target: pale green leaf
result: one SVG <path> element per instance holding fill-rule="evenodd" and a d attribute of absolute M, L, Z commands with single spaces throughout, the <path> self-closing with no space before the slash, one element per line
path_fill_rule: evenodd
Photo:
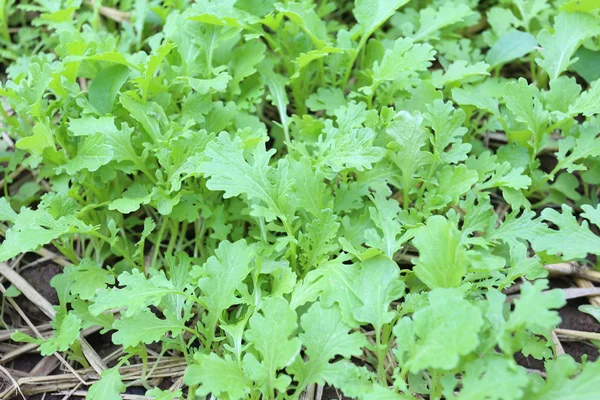
<path fill-rule="evenodd" d="M 439 70 L 434 71 L 431 76 L 431 81 L 436 88 L 441 88 L 451 83 L 479 76 L 484 76 L 489 75 L 488 69 L 491 66 L 482 61 L 476 63 L 470 66 L 465 60 L 457 60 L 448 66 L 448 67 L 443 73 Z"/>
<path fill-rule="evenodd" d="M 81 260 L 78 266 L 66 266 L 63 273 L 67 275 L 70 282 L 71 282 L 70 289 L 71 293 L 84 300 L 92 299 L 97 291 L 106 288 L 108 284 L 114 284 L 115 280 L 113 275 L 108 271 L 87 257 L 86 259 Z"/>
<path fill-rule="evenodd" d="M 415 275 L 430 288 L 441 288 L 458 287 L 467 271 L 467 256 L 465 247 L 461 242 L 461 235 L 453 223 L 442 216 L 433 216 L 428 218 L 424 226 L 417 229 L 412 243 L 419 251 L 419 258 L 414 268 Z"/>
<path fill-rule="evenodd" d="M 382 191 L 378 190 L 371 197 L 375 207 L 369 207 L 369 214 L 377 229 L 372 228 L 365 231 L 364 235 L 368 246 L 380 249 L 386 255 L 392 259 L 394 255 L 400 249 L 402 244 L 409 239 L 400 236 L 403 230 L 400 220 L 399 215 L 401 211 L 398 201 L 392 199 L 388 199 Z"/>
<path fill-rule="evenodd" d="M 303 331 L 299 336 L 309 360 L 303 362 L 299 357 L 295 363 L 287 369 L 301 382 L 302 387 L 315 383 L 321 382 L 325 379 L 326 371 L 331 367 L 330 360 L 337 356 L 348 357 L 361 355 L 363 347 L 367 344 L 366 338 L 357 332 L 349 333 L 351 327 L 344 323 L 338 307 L 323 308 L 322 303 L 316 302 L 301 318 L 301 326 Z"/>
<path fill-rule="evenodd" d="M 79 145 L 77 149 L 77 154 L 65 164 L 57 168 L 57 172 L 59 173 L 63 171 L 70 175 L 74 175 L 83 170 L 87 170 L 91 172 L 97 171 L 102 166 L 109 163 L 113 157 L 113 153 L 111 148 L 106 142 L 104 135 L 99 133 L 85 137 Z"/>
<path fill-rule="evenodd" d="M 17 219 L 17 214 L 12 208 L 6 197 L 2 197 L 1 199 L 0 197 L 0 221 L 4 221 L 13 222 Z"/>
<path fill-rule="evenodd" d="M 56 352 L 65 351 L 79 338 L 82 322 L 75 314 L 69 313 L 60 321 L 60 325 L 53 331 L 53 336 L 49 339 L 40 345 L 40 353 L 46 356 Z M 55 324 L 58 321 L 54 321 Z"/>
<path fill-rule="evenodd" d="M 516 30 L 512 30 L 503 35 L 495 42 L 486 55 L 486 60 L 492 68 L 523 57 L 536 49 L 537 45 L 537 42 L 534 36 L 529 33 Z"/>
<path fill-rule="evenodd" d="M 541 30 L 537 35 L 537 39 L 542 49 L 540 50 L 541 58 L 536 58 L 537 64 L 546 70 L 551 79 L 555 79 L 571 65 L 577 60 L 571 58 L 577 49 L 586 38 L 595 35 L 600 34 L 600 26 L 596 18 L 588 14 L 578 12 L 572 13 L 563 12 L 558 14 L 555 18 L 554 23 L 554 34 L 546 29 Z"/>
<path fill-rule="evenodd" d="M 591 84 L 589 89 L 584 92 L 579 96 L 575 99 L 573 104 L 569 104 L 569 114 L 573 115 L 582 114 L 586 116 L 586 117 L 590 117 L 596 114 L 600 114 L 600 80 L 596 80 Z"/>
<path fill-rule="evenodd" d="M 371 34 L 391 17 L 397 9 L 405 4 L 410 0 L 355 0 L 355 6 L 353 10 L 353 14 L 360 25 L 362 29 L 362 36 L 366 38 L 370 36 Z"/>
<path fill-rule="evenodd" d="M 573 213 L 573 209 L 565 203 L 561 207 L 562 213 L 548 207 L 542 211 L 542 218 L 556 226 L 558 229 L 548 230 L 544 234 L 536 236 L 531 243 L 536 251 L 543 251 L 553 255 L 560 255 L 562 259 L 569 261 L 581 258 L 585 258 L 588 254 L 600 254 L 600 237 L 593 233 L 589 228 L 589 221 L 583 220 L 580 225 Z"/>
<path fill-rule="evenodd" d="M 562 355 L 558 359 L 550 361 L 546 364 L 546 368 L 548 376 L 544 385 L 535 389 L 534 393 L 526 393 L 527 399 L 536 400 L 563 400 L 594 399 L 600 396 L 599 376 L 600 376 L 600 362 L 587 362 L 582 368 L 568 355 Z"/>
<path fill-rule="evenodd" d="M 54 134 L 49 128 L 47 123 L 38 122 L 32 129 L 33 135 L 21 138 L 16 144 L 16 148 L 27 151 L 34 155 L 41 155 L 46 148 L 55 148 Z"/>
<path fill-rule="evenodd" d="M 328 166 L 335 173 L 348 169 L 354 169 L 361 171 L 367 169 L 371 169 L 373 164 L 381 160 L 385 153 L 385 149 L 372 145 L 375 138 L 375 132 L 370 128 L 358 128 L 360 129 L 343 130 L 339 130 L 332 133 L 328 133 L 325 137 L 321 136 L 318 144 L 320 149 L 319 158 L 319 162 Z"/>
<path fill-rule="evenodd" d="M 379 332 L 384 325 L 391 322 L 395 313 L 389 310 L 391 302 L 399 299 L 404 295 L 405 283 L 399 279 L 399 269 L 396 264 L 390 258 L 383 256 L 377 256 L 377 257 L 366 260 L 361 263 L 361 270 L 354 280 L 353 284 L 354 292 L 360 300 L 361 304 L 353 308 L 353 315 L 356 320 L 364 324 L 371 324 Z"/>
<path fill-rule="evenodd" d="M 201 298 L 208 308 L 210 318 L 213 324 L 220 318 L 223 311 L 236 304 L 239 304 L 241 301 L 236 292 L 241 289 L 243 284 L 242 282 L 251 271 L 251 262 L 255 256 L 253 246 L 248 246 L 245 240 L 242 239 L 233 243 L 226 241 L 220 242 L 219 246 L 215 251 L 215 256 L 210 257 L 202 268 L 194 268 L 192 275 L 201 273 L 203 277 L 199 279 L 198 286 L 201 291 Z"/>
<path fill-rule="evenodd" d="M 467 5 L 462 3 L 456 4 L 442 4 L 439 8 L 431 7 L 424 8 L 420 11 L 419 28 L 413 35 L 409 35 L 416 41 L 424 41 L 430 39 L 436 39 L 440 30 L 446 27 L 462 21 L 473 14 L 473 10 Z"/>
<path fill-rule="evenodd" d="M 456 289 L 434 289 L 429 295 L 430 305 L 420 309 L 413 314 L 412 318 L 404 317 L 394 326 L 394 334 L 403 340 L 398 342 L 398 347 L 395 353 L 400 365 L 415 373 L 430 368 L 445 370 L 452 370 L 458 365 L 461 356 L 465 356 L 475 350 L 479 343 L 479 332 L 484 323 L 480 309 L 474 304 L 464 299 Z"/>
<path fill-rule="evenodd" d="M 164 272 L 154 272 L 153 276 L 148 279 L 143 273 L 136 269 L 129 272 L 124 272 L 118 277 L 119 285 L 123 287 L 118 289 L 114 288 L 97 291 L 93 303 L 90 307 L 90 311 L 93 315 L 97 315 L 105 311 L 113 309 L 126 308 L 121 313 L 128 318 L 147 306 L 154 305 L 158 305 L 163 297 L 169 294 L 175 294 L 180 291 L 165 277 Z"/>
<path fill-rule="evenodd" d="M 100 114 L 106 114 L 111 113 L 116 96 L 129 77 L 130 71 L 128 67 L 120 64 L 116 64 L 103 69 L 93 78 L 88 87 L 88 95 L 90 104 L 97 109 Z"/>
<path fill-rule="evenodd" d="M 253 315 L 249 321 L 249 328 L 245 333 L 246 341 L 253 346 L 259 356 L 260 360 L 255 357 L 253 353 L 247 352 L 243 359 L 243 366 L 249 377 L 255 381 L 268 393 L 273 389 L 284 390 L 292 379 L 276 372 L 291 364 L 299 353 L 301 348 L 301 341 L 296 337 L 292 337 L 292 333 L 297 329 L 297 316 L 284 298 L 269 298 L 264 300 L 260 308 L 260 312 Z"/>
<path fill-rule="evenodd" d="M 381 62 L 376 62 L 373 66 L 373 90 L 382 82 L 395 80 L 403 74 L 408 74 L 425 70 L 431 65 L 435 52 L 429 44 L 414 44 L 413 40 L 409 38 L 399 38 L 394 43 L 394 47 L 386 50 Z"/>
<path fill-rule="evenodd" d="M 198 385 L 196 391 L 196 395 L 201 396 L 205 396 L 211 393 L 221 398 L 236 399 L 246 399 L 250 390 L 250 383 L 241 368 L 239 364 L 227 355 L 223 359 L 214 353 L 207 354 L 197 354 L 194 358 L 194 363 L 187 367 L 184 376 L 184 382 L 188 385 Z"/>
<path fill-rule="evenodd" d="M 168 313 L 166 319 L 161 319 L 148 309 L 143 309 L 131 316 L 123 316 L 113 323 L 113 327 L 116 331 L 112 336 L 113 343 L 121 345 L 125 348 L 134 347 L 141 343 L 150 344 L 158 341 L 165 336 L 168 331 L 172 332 L 172 336 L 176 337 L 181 334 L 183 327 L 182 322 L 172 317 Z"/>
<path fill-rule="evenodd" d="M 121 376 L 117 367 L 115 367 L 103 371 L 101 375 L 101 379 L 90 386 L 89 390 L 86 396 L 86 400 L 122 400 L 121 393 L 125 392 L 126 388 L 125 384 L 123 384 Z"/>

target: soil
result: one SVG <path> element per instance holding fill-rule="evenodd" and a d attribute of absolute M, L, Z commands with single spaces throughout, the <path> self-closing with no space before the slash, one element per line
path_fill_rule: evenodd
<path fill-rule="evenodd" d="M 20 275 L 29 283 L 45 298 L 52 304 L 58 304 L 58 297 L 55 289 L 50 284 L 51 279 L 62 271 L 62 267 L 49 262 L 47 263 L 42 263 L 32 266 L 21 271 Z M 21 295 L 17 298 L 17 302 L 22 309 L 33 322 L 48 321 L 49 319 L 38 307 Z"/>
<path fill-rule="evenodd" d="M 562 321 L 559 328 L 582 331 L 593 332 L 600 332 L 600 324 L 595 318 L 588 314 L 578 310 L 579 305 L 589 304 L 585 298 L 570 300 L 567 305 L 560 310 Z M 574 341 L 568 341 L 562 340 L 561 343 L 566 353 L 572 356 L 576 361 L 580 362 L 583 355 L 587 355 L 588 361 L 595 361 L 599 356 L 598 348 L 588 342 Z"/>

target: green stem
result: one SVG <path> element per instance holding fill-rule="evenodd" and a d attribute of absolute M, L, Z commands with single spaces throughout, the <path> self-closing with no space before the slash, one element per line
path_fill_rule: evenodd
<path fill-rule="evenodd" d="M 550 173 L 545 175 L 542 179 L 542 180 L 537 182 L 536 185 L 531 187 L 525 194 L 526 197 L 528 197 L 537 191 L 546 183 L 552 178 L 553 180 L 553 178 L 558 171 L 562 168 L 562 164 L 559 162 L 556 166 Z"/>
<path fill-rule="evenodd" d="M 423 182 L 421 187 L 420 187 L 416 202 L 422 199 L 423 197 L 427 181 L 428 182 L 430 182 L 434 175 L 437 168 L 437 161 L 433 161 L 430 167 L 425 180 Z"/>
<path fill-rule="evenodd" d="M 154 250 L 151 263 L 149 266 L 154 267 L 158 258 L 158 255 L 160 251 L 161 242 L 162 242 L 164 234 L 168 219 L 168 217 L 164 216 L 163 217 L 161 221 L 161 226 L 158 233 L 157 238 L 154 245 Z"/>
<path fill-rule="evenodd" d="M 79 262 L 79 258 L 74 250 L 70 247 L 61 245 L 57 243 L 54 243 L 54 246 L 58 249 L 60 253 L 67 257 L 73 264 L 78 264 Z"/>
<path fill-rule="evenodd" d="M 195 394 L 197 389 L 197 385 L 190 385 L 188 389 L 188 395 L 187 399 L 190 400 L 194 400 L 196 399 L 196 395 Z"/>
<path fill-rule="evenodd" d="M 183 222 L 183 226 L 181 229 L 178 242 L 177 241 L 177 246 L 176 246 L 178 250 L 182 250 L 183 248 L 183 241 L 185 238 L 189 223 L 186 221 Z"/>
<path fill-rule="evenodd" d="M 218 317 L 215 312 L 211 312 L 213 313 L 209 313 L 209 324 L 207 328 L 206 333 L 205 351 L 208 355 L 211 351 L 212 345 L 214 341 L 215 337 L 216 326 L 218 322 Z"/>
<path fill-rule="evenodd" d="M 535 56 L 533 52 L 530 55 L 530 70 L 532 83 L 538 84 L 537 83 L 537 76 L 535 64 Z"/>
<path fill-rule="evenodd" d="M 304 94 L 303 96 L 304 91 L 302 90 L 301 83 L 301 79 L 294 79 L 291 84 L 292 93 L 295 100 L 296 115 L 301 116 L 306 114 L 307 110 L 305 105 Z M 290 139 L 289 132 L 286 132 L 286 141 L 290 144 Z M 283 120 L 281 125 L 284 125 Z M 285 126 L 284 129 L 285 132 Z"/>
<path fill-rule="evenodd" d="M 296 243 L 292 242 L 290 242 L 290 260 L 291 266 L 293 271 L 297 272 L 297 262 L 296 258 L 297 248 Z M 292 229 L 288 222 L 283 220 L 282 221 L 285 229 L 288 236 L 294 238 L 294 234 Z"/>
<path fill-rule="evenodd" d="M 387 382 L 385 371 L 385 366 L 384 364 L 385 360 L 386 350 L 385 352 L 387 346 L 383 346 L 381 339 L 381 327 L 376 330 L 376 342 L 375 347 L 377 359 L 377 371 L 378 379 L 380 383 L 386 385 L 386 380 Z"/>
<path fill-rule="evenodd" d="M 166 252 L 164 253 L 167 254 L 172 255 L 179 233 L 179 222 L 177 221 L 173 221 L 176 223 L 171 224 L 171 229 L 170 236 Z"/>
<path fill-rule="evenodd" d="M 121 254 L 121 256 L 133 266 L 136 267 L 137 265 L 136 263 L 131 257 L 125 250 L 125 249 L 118 245 L 118 242 L 114 244 L 112 244 L 110 239 L 104 235 L 100 233 L 95 231 L 90 231 L 92 232 L 87 232 L 87 234 L 100 239 L 107 243 L 112 248 L 114 248 L 117 253 Z"/>
<path fill-rule="evenodd" d="M 402 206 L 404 210 L 408 210 L 408 209 L 410 202 L 409 194 L 410 188 L 410 184 L 411 178 L 403 175 L 403 186 L 402 190 L 403 198 L 403 204 Z"/>
<path fill-rule="evenodd" d="M 365 44 L 367 39 L 368 39 L 368 36 L 363 36 L 359 42 L 357 47 L 352 55 L 349 63 L 346 68 L 342 81 L 341 89 L 345 91 L 345 89 L 349 80 L 351 72 L 359 53 L 361 49 Z"/>
<path fill-rule="evenodd" d="M 148 355 L 146 345 L 142 342 L 140 349 L 141 352 L 140 357 L 142 360 L 142 372 L 141 377 L 140 379 L 143 385 L 146 389 L 150 389 L 150 388 L 146 382 L 148 374 Z"/>
<path fill-rule="evenodd" d="M 441 399 L 441 387 L 439 384 L 439 377 L 437 373 L 433 372 L 431 375 L 431 379 L 430 388 L 431 386 L 430 395 L 430 399 L 433 400 L 437 400 Z"/>

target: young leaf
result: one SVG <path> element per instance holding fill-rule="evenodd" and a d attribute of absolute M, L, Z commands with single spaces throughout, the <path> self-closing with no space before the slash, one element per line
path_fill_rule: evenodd
<path fill-rule="evenodd" d="M 45 149 L 55 149 L 55 142 L 53 133 L 49 127 L 49 123 L 39 121 L 32 129 L 33 135 L 21 138 L 14 146 L 18 149 L 24 150 L 34 155 L 41 156 Z"/>
<path fill-rule="evenodd" d="M 322 261 L 326 260 L 329 253 L 337 249 L 337 245 L 334 241 L 337 235 L 340 224 L 337 217 L 331 209 L 323 209 L 321 215 L 316 218 L 306 225 L 306 232 L 300 239 L 300 246 L 303 251 L 302 257 L 305 270 L 311 270 Z"/>
<path fill-rule="evenodd" d="M 477 400 L 484 398 L 490 400 L 518 400 L 523 398 L 524 389 L 529 382 L 525 368 L 517 365 L 514 361 L 505 359 L 499 356 L 489 356 L 471 361 L 466 365 L 464 374 L 461 375 L 461 381 L 462 387 L 458 396 L 456 396 L 452 386 L 446 386 L 445 395 L 446 399 Z M 503 388 L 502 393 L 499 393 L 497 383 L 499 381 L 503 382 Z"/>
<path fill-rule="evenodd" d="M 116 64 L 103 69 L 93 78 L 88 87 L 88 95 L 90 104 L 102 115 L 108 114 L 112 111 L 114 102 L 119 91 L 128 78 L 130 73 L 129 68 L 123 65 Z"/>
<path fill-rule="evenodd" d="M 482 76 L 489 75 L 488 69 L 491 67 L 486 63 L 481 61 L 470 66 L 465 60 L 458 60 L 449 65 L 447 69 L 443 73 L 439 70 L 434 71 L 431 77 L 431 81 L 436 88 L 441 88 L 447 85 L 447 84 L 462 80 L 476 76 Z"/>
<path fill-rule="evenodd" d="M 139 169 L 144 170 L 145 166 L 141 157 L 137 155 L 132 143 L 131 136 L 134 130 L 123 123 L 120 130 L 115 126 L 114 117 L 104 117 L 96 118 L 89 116 L 69 120 L 69 130 L 76 136 L 88 136 L 94 134 L 102 135 L 105 143 L 109 145 L 113 159 L 118 162 L 130 161 Z"/>
<path fill-rule="evenodd" d="M 201 298 L 209 311 L 209 335 L 213 334 L 217 322 L 222 316 L 223 311 L 236 304 L 241 302 L 237 295 L 237 291 L 241 289 L 244 280 L 251 270 L 251 262 L 255 256 L 253 247 L 247 245 L 246 241 L 242 239 L 234 243 L 223 241 L 215 251 L 215 256 L 210 257 L 201 269 L 196 267 L 191 274 L 201 273 L 203 277 L 199 279 L 198 286 L 202 293 Z"/>
<path fill-rule="evenodd" d="M 600 363 L 596 362 L 588 362 L 581 369 L 569 355 L 563 355 L 558 358 L 547 362 L 546 369 L 549 373 L 545 384 L 537 387 L 533 386 L 533 393 L 529 392 L 525 395 L 527 399 L 538 400 L 554 400 L 570 398 L 586 398 L 591 399 L 600 396 L 600 389 L 598 386 L 598 375 L 600 372 Z"/>
<path fill-rule="evenodd" d="M 355 0 L 355 6 L 353 10 L 353 14 L 360 25 L 362 29 L 362 36 L 367 39 L 371 34 L 391 17 L 395 12 L 399 8 L 408 2 L 410 0 Z"/>
<path fill-rule="evenodd" d="M 288 144 L 291 140 L 289 134 L 289 124 L 287 110 L 287 106 L 289 102 L 285 88 L 287 80 L 282 76 L 273 71 L 273 67 L 269 60 L 264 60 L 256 66 L 257 69 L 264 80 L 271 94 L 271 103 L 276 106 L 279 112 L 280 121 L 284 131 L 284 138 Z"/>
<path fill-rule="evenodd" d="M 89 400 L 118 400 L 122 399 L 120 394 L 125 392 L 126 388 L 125 384 L 123 384 L 121 376 L 117 367 L 112 367 L 114 368 L 107 369 L 102 372 L 101 379 L 93 384 L 91 386 L 86 397 Z"/>
<path fill-rule="evenodd" d="M 383 191 L 377 191 L 371 196 L 375 207 L 369 207 L 370 218 L 375 224 L 378 230 L 373 228 L 369 229 L 364 232 L 365 239 L 368 246 L 380 249 L 388 258 L 392 259 L 395 253 L 400 249 L 402 244 L 408 239 L 400 236 L 403 230 L 399 219 L 400 207 L 397 201 L 393 199 L 388 199 Z"/>
<path fill-rule="evenodd" d="M 241 92 L 240 84 L 244 78 L 252 75 L 257 71 L 256 66 L 264 59 L 266 47 L 263 43 L 257 40 L 253 40 L 245 43 L 240 46 L 235 48 L 233 52 L 231 64 L 232 70 L 232 79 L 229 83 L 229 89 L 235 94 L 240 94 Z"/>
<path fill-rule="evenodd" d="M 351 328 L 343 322 L 338 306 L 324 308 L 320 302 L 316 302 L 310 308 L 307 313 L 302 316 L 300 325 L 304 331 L 298 336 L 306 348 L 305 352 L 308 357 L 308 361 L 304 361 L 299 358 L 286 370 L 294 374 L 296 380 L 300 382 L 299 387 L 302 388 L 313 383 L 329 381 L 332 365 L 341 362 L 329 363 L 334 357 L 341 356 L 346 358 L 360 355 L 363 347 L 367 344 L 365 337 L 358 332 L 348 333 Z"/>
<path fill-rule="evenodd" d="M 536 37 L 541 47 L 540 53 L 542 57 L 536 59 L 536 63 L 547 71 L 551 80 L 557 79 L 561 73 L 565 71 L 568 67 L 576 61 L 572 59 L 573 54 L 584 40 L 589 37 L 595 35 L 600 34 L 600 28 L 595 17 L 580 12 L 570 13 L 563 12 L 556 16 L 554 22 L 554 34 L 544 28 Z"/>
<path fill-rule="evenodd" d="M 198 385 L 195 395 L 204 396 L 212 394 L 220 398 L 237 399 L 245 399 L 250 391 L 251 387 L 250 383 L 238 363 L 233 360 L 228 354 L 224 358 L 218 357 L 215 353 L 205 354 L 196 353 L 193 364 L 189 365 L 186 369 L 184 377 L 184 382 L 189 386 L 194 385 Z"/>
<path fill-rule="evenodd" d="M 516 210 L 507 215 L 503 223 L 496 229 L 491 231 L 486 235 L 487 239 L 494 241 L 502 241 L 506 243 L 511 247 L 519 246 L 522 242 L 526 240 L 533 243 L 537 237 L 543 236 L 547 234 L 547 228 L 543 223 L 540 218 L 536 218 L 536 213 L 532 211 L 524 211 L 519 217 L 519 210 Z"/>
<path fill-rule="evenodd" d="M 461 21 L 465 18 L 473 14 L 473 12 L 471 8 L 465 4 L 460 3 L 458 4 L 443 4 L 437 9 L 430 7 L 425 8 L 420 11 L 419 28 L 417 32 L 410 36 L 416 41 L 424 41 L 427 39 L 438 38 L 437 33 L 443 28 L 452 25 Z"/>
<path fill-rule="evenodd" d="M 38 207 L 36 211 L 29 209 L 22 209 L 15 219 L 14 224 L 5 234 L 5 239 L 0 246 L 0 261 L 5 261 L 19 254 L 35 250 L 40 246 L 45 245 L 67 233 L 73 233 L 77 232 L 84 233 L 92 231 L 92 227 L 85 224 L 73 215 L 62 215 L 55 218 L 48 210 L 43 207 Z"/>
<path fill-rule="evenodd" d="M 83 300 L 88 300 L 92 299 L 98 290 L 106 289 L 107 284 L 114 284 L 115 280 L 112 274 L 90 259 L 86 258 L 81 261 L 78 266 L 66 266 L 63 273 L 66 275 L 71 283 L 70 288 L 71 293 Z"/>
<path fill-rule="evenodd" d="M 409 205 L 409 196 L 410 190 L 414 185 L 415 175 L 420 168 L 431 161 L 431 154 L 423 148 L 430 136 L 423 126 L 423 118 L 421 114 L 417 112 L 414 116 L 405 111 L 400 111 L 395 117 L 394 121 L 390 124 L 386 132 L 394 139 L 393 148 L 391 146 L 390 157 L 402 172 L 401 181 L 402 179 L 403 200 L 403 208 L 407 209 Z"/>
<path fill-rule="evenodd" d="M 390 303 L 398 299 L 403 296 L 405 287 L 404 283 L 399 278 L 399 270 L 396 264 L 390 258 L 383 256 L 377 256 L 377 257 L 366 260 L 361 263 L 362 269 L 353 282 L 354 291 L 362 303 L 353 309 L 353 316 L 360 323 L 373 325 L 376 331 L 380 331 L 384 324 L 390 323 L 394 316 L 394 312 L 389 311 Z"/>
<path fill-rule="evenodd" d="M 468 152 L 471 150 L 471 145 L 467 143 L 462 143 L 463 136 L 467 133 L 467 129 L 462 126 L 466 117 L 463 109 L 454 109 L 450 101 L 445 103 L 441 100 L 435 100 L 433 104 L 427 106 L 427 112 L 424 116 L 426 120 L 432 128 L 435 133 L 432 140 L 435 157 L 442 162 L 451 164 L 466 160 Z"/>
<path fill-rule="evenodd" d="M 344 130 L 340 129 L 332 133 L 328 133 L 324 138 L 321 136 L 318 143 L 320 150 L 318 159 L 320 163 L 327 165 L 333 172 L 338 172 L 351 168 L 361 171 L 372 168 L 372 164 L 376 163 L 382 158 L 385 153 L 384 149 L 373 145 L 373 141 L 376 135 L 374 131 L 370 128 L 359 128 L 361 129 Z"/>
<path fill-rule="evenodd" d="M 442 216 L 433 216 L 428 218 L 424 226 L 417 229 L 412 243 L 419 251 L 419 258 L 414 268 L 415 275 L 430 288 L 445 288 L 458 287 L 466 273 L 468 260 L 466 250 L 461 241 L 461 235 L 453 223 Z"/>
<path fill-rule="evenodd" d="M 159 304 L 162 298 L 168 294 L 180 292 L 165 276 L 163 271 L 159 273 L 155 271 L 152 277 L 148 279 L 139 270 L 135 269 L 130 272 L 124 272 L 118 277 L 119 285 L 123 287 L 119 289 L 114 288 L 97 291 L 94 299 L 94 303 L 90 307 L 90 312 L 94 315 L 98 315 L 103 312 L 111 309 L 126 308 L 122 314 L 128 318 L 147 306 Z"/>
<path fill-rule="evenodd" d="M 465 356 L 475 350 L 479 343 L 479 332 L 484 323 L 480 310 L 477 306 L 462 298 L 458 291 L 451 289 L 434 289 L 429 295 L 430 305 L 420 309 L 413 314 L 412 318 L 405 317 L 398 321 L 394 329 L 394 334 L 399 338 L 404 338 L 399 344 L 395 353 L 400 365 L 414 373 L 430 368 L 446 370 L 451 370 L 457 366 L 461 356 Z"/>
<path fill-rule="evenodd" d="M 275 150 L 266 151 L 264 143 L 259 144 L 254 151 L 254 156 L 251 164 L 245 160 L 241 138 L 236 136 L 233 142 L 227 133 L 222 132 L 216 141 L 209 142 L 204 155 L 207 161 L 201 163 L 198 168 L 200 172 L 208 176 L 207 187 L 211 190 L 220 190 L 225 192 L 223 197 L 227 198 L 238 196 L 243 193 L 250 199 L 260 200 L 267 206 L 267 210 L 271 213 L 268 219 L 272 220 L 276 217 L 285 218 L 288 214 L 289 201 L 287 201 L 288 189 L 292 183 L 291 178 L 282 175 L 283 181 L 272 182 L 269 176 L 273 168 L 268 164 Z M 284 168 L 285 164 L 279 164 Z"/>
<path fill-rule="evenodd" d="M 251 352 L 247 352 L 243 359 L 244 369 L 249 377 L 256 382 L 263 392 L 273 394 L 274 390 L 285 391 L 291 380 L 287 375 L 277 373 L 277 371 L 290 365 L 300 352 L 301 342 L 297 337 L 290 338 L 292 334 L 297 328 L 297 317 L 295 312 L 291 310 L 287 301 L 282 298 L 270 298 L 263 301 L 260 312 L 253 315 L 249 322 L 250 329 L 245 332 L 246 341 L 253 346 L 259 356 L 260 360 Z"/>
<path fill-rule="evenodd" d="M 586 169 L 585 165 L 581 165 L 581 161 L 590 158 L 600 156 L 600 138 L 597 137 L 598 129 L 600 126 L 600 118 L 591 118 L 579 126 L 579 137 L 570 136 L 558 142 L 558 151 L 556 154 L 558 161 L 558 165 L 553 172 L 563 168 L 570 173 L 577 170 L 581 171 Z M 555 178 L 551 174 L 550 178 Z"/>
<path fill-rule="evenodd" d="M 322 49 L 330 40 L 327 34 L 327 30 L 326 23 L 322 20 L 319 17 L 313 8 L 304 4 L 295 2 L 287 2 L 284 7 L 280 2 L 277 8 L 283 15 L 285 15 L 305 32 L 310 38 L 318 49 Z"/>
<path fill-rule="evenodd" d="M 600 307 L 592 305 L 580 305 L 578 308 L 579 311 L 586 313 L 592 316 L 599 322 L 600 322 Z"/>
<path fill-rule="evenodd" d="M 58 319 L 53 322 L 54 330 L 51 338 L 43 342 L 40 346 L 40 353 L 43 355 L 50 355 L 58 351 L 66 351 L 79 337 L 82 322 L 74 313 L 69 313 L 60 320 Z"/>
<path fill-rule="evenodd" d="M 113 153 L 111 147 L 106 143 L 104 135 L 99 133 L 84 137 L 77 148 L 77 154 L 63 165 L 58 167 L 56 171 L 60 173 L 63 171 L 72 176 L 83 170 L 87 170 L 91 172 L 97 171 L 102 166 L 109 163 L 113 157 Z"/>
<path fill-rule="evenodd" d="M 171 390 L 162 390 L 156 387 L 155 388 L 147 391 L 145 395 L 146 396 L 152 396 L 154 400 L 172 400 L 180 398 L 182 395 L 182 390 L 173 391 Z"/>
<path fill-rule="evenodd" d="M 568 105 L 569 113 L 571 115 L 575 115 L 582 114 L 586 116 L 586 117 L 590 117 L 596 114 L 600 114 L 600 80 L 595 80 L 597 81 L 592 82 L 589 89 L 576 98 L 573 103 Z"/>
<path fill-rule="evenodd" d="M 399 78 L 403 74 L 411 74 L 420 71 L 426 70 L 431 64 L 431 62 L 434 58 L 435 52 L 431 46 L 427 44 L 414 44 L 413 40 L 406 38 L 400 38 L 395 41 L 392 49 L 386 50 L 381 63 L 377 62 L 373 65 L 373 83 L 371 87 L 371 93 L 384 81 L 392 81 Z"/>
<path fill-rule="evenodd" d="M 533 135 L 533 140 L 534 152 L 539 151 L 545 127 L 549 120 L 548 112 L 544 109 L 539 98 L 539 90 L 533 85 L 528 85 L 527 81 L 523 78 L 519 78 L 517 82 L 513 81 L 505 85 L 505 90 L 504 99 L 508 108 L 513 114 L 516 120 L 525 124 L 529 130 Z"/>
<path fill-rule="evenodd" d="M 553 209 L 547 208 L 542 211 L 542 218 L 558 227 L 558 230 L 547 230 L 545 234 L 536 236 L 532 241 L 532 245 L 536 251 L 545 251 L 549 254 L 556 255 L 560 255 L 562 259 L 568 261 L 586 257 L 589 254 L 600 254 L 600 238 L 589 229 L 589 222 L 584 219 L 580 225 L 573 214 L 573 210 L 569 205 L 562 204 L 562 214 Z M 590 211 L 593 210 L 590 206 Z"/>
<path fill-rule="evenodd" d="M 560 318 L 557 311 L 551 310 L 562 307 L 565 303 L 564 293 L 560 290 L 551 290 L 547 291 L 548 284 L 548 280 L 538 280 L 531 284 L 526 282 L 521 289 L 521 296 L 514 301 L 514 309 L 509 316 L 506 329 L 510 331 L 517 331 L 525 327 L 536 334 L 548 334 L 554 327 L 560 323 Z"/>
<path fill-rule="evenodd" d="M 516 30 L 511 30 L 498 39 L 493 45 L 487 53 L 486 60 L 491 67 L 502 65 L 525 56 L 536 49 L 537 45 L 537 42 L 535 37 L 529 33 Z"/>
<path fill-rule="evenodd" d="M 125 348 L 134 347 L 141 343 L 149 344 L 159 341 L 167 332 L 171 331 L 174 338 L 180 335 L 183 329 L 182 321 L 178 320 L 169 313 L 166 313 L 166 319 L 161 319 L 148 309 L 143 309 L 130 316 L 124 316 L 114 322 L 112 327 L 117 331 L 112 335 L 113 343 L 121 345 Z"/>
<path fill-rule="evenodd" d="M 0 197 L 0 221 L 4 221 L 13 222 L 17 219 L 17 214 L 12 208 L 6 197 L 2 197 L 1 199 Z"/>

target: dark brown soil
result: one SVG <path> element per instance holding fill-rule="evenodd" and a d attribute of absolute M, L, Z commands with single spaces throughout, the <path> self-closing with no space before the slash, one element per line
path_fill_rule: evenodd
<path fill-rule="evenodd" d="M 589 304 L 585 298 L 570 300 L 567 305 L 560 310 L 562 321 L 560 328 L 567 329 L 590 332 L 600 332 L 600 324 L 595 318 L 588 314 L 582 312 L 578 310 L 579 305 Z M 562 340 L 561 343 L 566 353 L 572 356 L 576 361 L 580 362 L 583 355 L 587 355 L 588 361 L 595 361 L 599 355 L 598 349 L 591 343 L 583 341 L 568 341 Z"/>
<path fill-rule="evenodd" d="M 343 395 L 341 391 L 337 390 L 332 387 L 328 386 L 324 388 L 322 399 L 325 400 L 353 400 L 349 397 L 347 397 Z"/>
<path fill-rule="evenodd" d="M 42 263 L 28 268 L 20 272 L 20 275 L 29 283 L 45 298 L 52 304 L 58 304 L 58 297 L 55 289 L 50 286 L 50 280 L 56 275 L 62 272 L 62 267 L 59 266 L 53 263 Z M 47 321 L 48 317 L 34 304 L 21 295 L 16 299 L 19 305 L 29 318 L 36 322 L 43 321 Z"/>

